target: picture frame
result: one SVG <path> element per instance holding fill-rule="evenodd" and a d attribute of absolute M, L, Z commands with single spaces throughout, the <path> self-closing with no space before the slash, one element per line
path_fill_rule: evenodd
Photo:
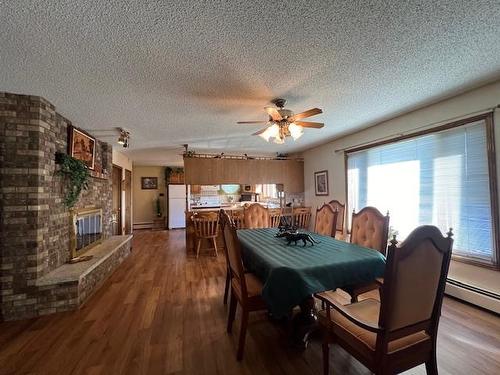
<path fill-rule="evenodd" d="M 158 189 L 158 177 L 141 177 L 141 189 L 146 190 L 153 190 Z"/>
<path fill-rule="evenodd" d="M 328 182 L 328 172 L 327 170 L 323 170 L 314 173 L 315 187 L 315 195 L 318 196 L 327 196 L 329 195 Z"/>
<path fill-rule="evenodd" d="M 68 129 L 68 154 L 72 157 L 83 162 L 90 170 L 95 170 L 96 143 L 96 139 L 86 132 L 73 126 L 69 126 Z"/>

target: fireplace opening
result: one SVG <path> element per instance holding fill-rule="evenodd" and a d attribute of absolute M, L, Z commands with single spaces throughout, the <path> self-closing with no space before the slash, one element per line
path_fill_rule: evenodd
<path fill-rule="evenodd" d="M 70 246 L 71 259 L 79 257 L 85 252 L 101 242 L 103 238 L 102 213 L 102 209 L 97 209 L 93 208 L 89 209 L 74 210 L 72 214 L 72 226 Z"/>

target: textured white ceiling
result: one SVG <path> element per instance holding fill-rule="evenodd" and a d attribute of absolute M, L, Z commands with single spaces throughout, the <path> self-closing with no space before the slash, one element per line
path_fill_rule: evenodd
<path fill-rule="evenodd" d="M 124 127 L 132 133 L 132 147 L 128 154 L 138 163 L 174 163 L 183 142 L 196 150 L 260 153 L 297 151 L 498 78 L 500 74 L 500 4 L 498 0 L 454 1 L 248 1 L 73 0 L 59 1 L 0 0 L 0 90 L 41 95 L 56 105 L 59 111 L 81 127 L 92 131 Z M 291 141 L 282 146 L 266 144 L 260 137 L 249 137 L 259 126 L 237 125 L 235 121 L 267 119 L 263 109 L 270 99 L 279 96 L 288 99 L 287 107 L 297 112 L 313 107 L 323 108 L 324 114 L 310 119 L 327 123 L 323 130 L 310 130 L 297 142 Z"/>

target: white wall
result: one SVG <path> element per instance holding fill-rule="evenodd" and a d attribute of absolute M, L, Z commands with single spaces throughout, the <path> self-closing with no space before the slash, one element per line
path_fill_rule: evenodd
<path fill-rule="evenodd" d="M 315 208 L 332 199 L 346 203 L 345 168 L 344 152 L 335 152 L 335 150 L 351 147 L 362 143 L 369 142 L 400 133 L 405 133 L 427 125 L 438 123 L 445 123 L 452 119 L 488 108 L 494 107 L 500 104 L 500 81 L 496 82 L 429 106 L 398 117 L 323 145 L 308 150 L 303 153 L 304 160 L 305 200 L 306 205 L 312 207 L 314 216 Z M 314 187 L 314 171 L 328 170 L 329 182 L 329 196 L 315 196 Z M 497 109 L 494 117 L 495 123 L 497 159 L 497 170 L 500 163 L 500 110 Z M 397 182 L 397 175 L 393 179 Z M 314 218 L 310 221 L 314 223 Z"/>
<path fill-rule="evenodd" d="M 128 170 L 132 172 L 132 178 L 133 180 L 132 164 L 132 160 L 122 153 L 117 150 L 113 147 L 112 152 L 112 164 L 122 168 L 122 183 L 125 178 L 125 170 Z M 121 233 L 125 233 L 125 193 L 122 189 L 121 196 L 121 208 L 122 206 L 121 215 L 121 220 L 122 226 Z M 133 208 L 133 200 L 132 198 L 131 207 L 131 218 L 130 222 L 132 222 Z M 133 183 L 131 187 L 132 190 L 131 193 L 133 198 Z"/>
<path fill-rule="evenodd" d="M 134 165 L 133 174 L 133 202 L 135 208 L 133 215 L 133 224 L 136 229 L 149 228 L 153 227 L 153 222 L 156 217 L 155 212 L 155 205 L 154 203 L 157 198 L 160 198 L 160 204 L 163 215 L 165 218 L 165 207 L 166 209 L 165 195 L 160 197 L 160 194 L 165 194 L 165 167 L 161 166 L 140 166 Z M 141 184 L 141 177 L 158 177 L 158 189 L 142 189 Z"/>

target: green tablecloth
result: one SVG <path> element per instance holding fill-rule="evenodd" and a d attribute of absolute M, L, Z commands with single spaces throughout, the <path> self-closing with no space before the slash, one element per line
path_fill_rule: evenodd
<path fill-rule="evenodd" d="M 309 244 L 305 247 L 300 244 L 287 246 L 285 239 L 274 237 L 278 230 L 272 227 L 263 229 L 242 229 L 237 232 L 243 251 L 243 258 L 246 268 L 257 276 L 263 283 L 263 297 L 267 304 L 271 313 L 278 317 L 283 316 L 290 312 L 292 308 L 314 293 L 330 290 L 371 281 L 383 275 L 385 267 L 385 257 L 377 251 L 337 240 L 331 237 L 310 233 L 312 237 L 320 243 L 313 246 Z"/>

